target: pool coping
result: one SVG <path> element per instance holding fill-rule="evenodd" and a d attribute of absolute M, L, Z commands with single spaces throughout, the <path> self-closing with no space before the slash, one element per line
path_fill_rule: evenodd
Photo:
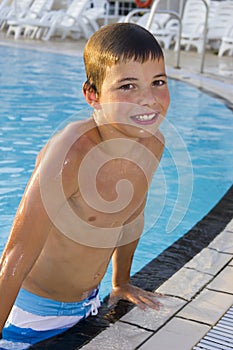
<path fill-rule="evenodd" d="M 194 86 L 210 95 L 214 96 L 217 98 L 222 100 L 227 106 L 229 108 L 233 111 L 233 102 L 232 83 L 230 83 L 225 81 L 217 80 L 213 77 L 210 77 L 205 75 L 201 75 L 197 73 L 188 71 L 184 69 L 180 70 L 170 67 L 167 68 L 167 73 L 170 78 L 182 81 Z"/>
<path fill-rule="evenodd" d="M 228 210 L 228 205 L 232 206 L 233 193 L 232 187 L 227 193 L 202 221 L 198 223 L 185 235 L 166 250 L 158 257 L 152 260 L 160 274 L 151 281 L 147 280 L 146 289 L 150 290 L 155 289 L 168 295 L 169 307 L 174 311 L 161 317 L 152 310 L 144 312 L 126 302 L 120 302 L 114 310 L 107 309 L 107 301 L 104 302 L 99 315 L 95 318 L 91 317 L 67 332 L 66 336 L 59 339 L 58 337 L 32 347 L 34 349 L 62 349 L 65 343 L 67 349 L 77 349 L 96 350 L 99 346 L 101 350 L 109 349 L 109 344 L 113 342 L 116 349 L 146 349 L 151 350 L 151 345 L 154 349 L 165 350 L 176 349 L 175 345 L 178 341 L 177 350 L 187 350 L 191 349 L 187 342 L 192 341 L 192 348 L 206 334 L 216 320 L 216 314 L 212 319 L 203 322 L 200 315 L 190 313 L 190 304 L 195 303 L 201 305 L 208 299 L 210 294 L 217 293 L 224 301 L 224 306 L 218 315 L 219 319 L 227 310 L 228 306 L 226 299 L 232 296 L 232 291 L 223 290 L 217 281 L 227 281 L 222 276 L 227 274 L 229 269 L 233 272 L 233 265 L 232 261 L 233 251 L 225 251 L 223 245 L 224 237 L 229 238 L 233 233 L 233 222 L 232 217 L 233 209 Z M 232 84 L 220 80 L 183 69 L 174 69 L 168 65 L 167 72 L 169 77 L 183 81 L 222 98 L 229 108 L 232 108 L 232 98 L 231 94 Z M 145 288 L 142 276 L 152 272 L 152 261 L 139 272 L 132 277 L 132 283 Z M 175 289 L 175 294 L 169 291 L 179 285 L 180 276 L 188 281 L 198 281 L 197 288 L 192 285 L 191 292 L 185 295 L 185 290 Z M 215 269 L 210 272 L 196 267 L 198 258 L 211 264 L 214 255 L 218 262 Z M 196 233 L 202 235 L 201 249 L 197 247 L 196 240 L 192 240 L 192 247 L 188 246 L 187 236 Z M 163 259 L 168 259 L 174 268 L 172 272 L 162 270 Z M 182 242 L 185 243 L 182 247 L 189 250 L 191 261 L 184 261 L 181 247 Z M 216 223 L 220 220 L 221 224 L 218 228 L 218 232 L 214 232 L 210 222 Z M 171 348 L 165 348 L 167 339 L 171 340 Z M 227 222 L 223 220 L 222 212 L 227 211 Z M 186 337 L 183 330 L 188 334 L 194 334 L 194 337 Z M 30 49 L 34 48 L 21 45 L 17 47 Z M 74 345 L 68 346 L 69 339 Z M 170 256 L 175 253 L 174 258 Z M 73 55 L 69 51 L 68 55 Z M 124 342 L 127 347 L 123 347 Z"/>

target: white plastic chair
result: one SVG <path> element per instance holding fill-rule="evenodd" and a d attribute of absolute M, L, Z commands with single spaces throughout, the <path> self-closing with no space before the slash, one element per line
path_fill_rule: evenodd
<path fill-rule="evenodd" d="M 208 27 L 212 26 L 213 24 L 214 26 L 214 22 L 217 9 L 220 3 L 219 1 L 215 0 L 210 0 L 209 6 L 208 23 Z"/>
<path fill-rule="evenodd" d="M 109 4 L 108 0 L 91 0 L 90 7 L 90 8 L 86 10 L 83 14 L 83 16 L 87 19 L 94 30 L 98 30 L 99 29 L 99 25 L 97 22 L 97 20 L 101 20 L 103 21 L 103 25 L 107 25 L 108 23 L 109 8 Z"/>
<path fill-rule="evenodd" d="M 0 26 L 1 30 L 4 28 L 5 22 L 9 14 L 12 11 L 13 5 L 12 3 L 9 7 L 8 2 L 8 0 L 7 0 L 0 2 Z"/>
<path fill-rule="evenodd" d="M 48 30 L 45 36 L 44 34 L 42 38 L 44 40 L 49 40 L 54 34 L 60 35 L 63 40 L 68 34 L 71 29 L 75 32 L 77 37 L 81 37 L 81 16 L 84 11 L 89 4 L 89 0 L 73 0 L 65 13 L 56 14 L 52 16 L 49 23 L 43 23 Z M 80 20 L 78 25 L 77 20 Z"/>
<path fill-rule="evenodd" d="M 41 18 L 44 14 L 50 10 L 51 10 L 54 0 L 34 0 L 30 7 L 29 8 L 24 15 L 17 19 L 11 19 L 6 22 L 9 26 L 9 27 L 7 31 L 6 36 L 11 36 L 9 35 L 13 34 L 15 39 L 18 39 L 21 34 L 22 34 L 25 27 L 25 23 L 30 20 L 35 19 Z"/>
<path fill-rule="evenodd" d="M 222 37 L 220 46 L 218 54 L 219 57 L 223 56 L 224 53 L 228 51 L 229 56 L 230 55 L 233 55 L 233 24 L 230 24 L 228 28 L 227 27 L 226 35 Z"/>
<path fill-rule="evenodd" d="M 178 20 L 174 18 L 170 18 L 165 24 L 163 27 L 157 29 L 153 29 L 153 24 L 150 30 L 152 33 L 156 38 L 163 46 L 165 49 L 169 49 L 174 43 L 178 33 L 179 27 L 179 22 Z"/>
<path fill-rule="evenodd" d="M 191 47 L 195 47 L 200 54 L 203 48 L 204 32 L 205 28 L 206 10 L 206 6 L 202 0 L 188 0 L 185 4 L 183 13 L 182 18 L 182 24 L 181 43 L 181 47 L 184 46 L 185 50 L 189 50 Z M 174 39 L 176 40 L 175 50 L 179 49 L 178 48 L 178 39 Z M 209 4 L 209 1 L 206 3 Z"/>
<path fill-rule="evenodd" d="M 12 2 L 9 6 L 8 1 L 9 0 L 4 0 L 0 2 L 0 27 L 1 27 L 3 22 L 4 22 L 8 15 L 8 14 L 12 9 Z"/>
<path fill-rule="evenodd" d="M 95 31 L 99 29 L 98 19 L 102 19 L 105 25 L 107 23 L 108 17 L 108 4 L 107 0 L 73 0 L 65 11 L 52 11 L 48 13 L 39 20 L 31 20 L 27 22 L 27 26 L 25 28 L 25 36 L 38 39 L 47 40 L 56 35 L 61 37 L 63 39 L 70 35 L 74 38 L 77 39 L 82 36 L 88 39 Z"/>
<path fill-rule="evenodd" d="M 232 0 L 224 1 L 219 2 L 213 15 L 212 19 L 209 24 L 209 27 L 207 37 L 208 43 L 211 48 L 218 50 L 221 42 L 222 38 L 229 36 L 226 31 L 229 31 L 229 28 L 232 23 L 233 15 L 233 2 Z"/>
<path fill-rule="evenodd" d="M 27 12 L 33 0 L 21 0 L 20 2 L 16 0 L 12 1 L 10 5 L 8 3 L 10 2 L 7 0 L 5 0 L 1 2 L 0 7 L 0 24 L 1 30 L 5 29 L 6 25 L 7 25 L 7 21 L 12 20 L 17 20 L 23 17 Z"/>
<path fill-rule="evenodd" d="M 154 17 L 153 22 L 149 30 L 164 47 L 166 50 L 170 47 L 173 42 L 173 40 L 176 35 L 178 31 L 178 20 L 171 18 L 171 14 L 161 13 L 157 12 Z M 117 22 L 131 22 L 136 23 L 142 27 L 146 27 L 148 21 L 149 15 L 149 10 L 141 10 L 136 9 L 131 11 L 127 16 L 119 18 L 121 19 Z M 142 11 L 145 13 L 141 16 Z"/>

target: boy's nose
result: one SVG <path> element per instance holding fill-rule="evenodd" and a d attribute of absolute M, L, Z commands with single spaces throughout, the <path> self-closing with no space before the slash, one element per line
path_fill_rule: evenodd
<path fill-rule="evenodd" d="M 142 92 L 141 96 L 140 97 L 140 104 L 144 106 L 153 106 L 156 102 L 156 97 L 154 93 L 154 92 L 151 91 L 151 89 L 144 89 Z"/>

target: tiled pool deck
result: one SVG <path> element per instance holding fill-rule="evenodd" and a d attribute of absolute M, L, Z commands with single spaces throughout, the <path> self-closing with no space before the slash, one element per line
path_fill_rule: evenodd
<path fill-rule="evenodd" d="M 233 220 L 231 220 L 209 245 L 203 249 L 159 287 L 156 291 L 166 295 L 164 306 L 159 313 L 149 309 L 145 312 L 135 307 L 113 324 L 99 334 L 87 344 L 82 346 L 82 350 L 94 350 L 98 349 L 105 350 L 115 349 L 124 350 L 138 349 L 149 350 L 191 350 L 203 337 L 221 318 L 233 303 Z M 225 57 L 219 58 L 215 55 L 207 53 L 205 61 L 204 73 L 199 75 L 200 56 L 192 52 L 181 52 L 181 69 L 173 68 L 176 56 L 173 52 L 165 52 L 168 69 L 168 73 L 170 77 L 186 81 L 198 87 L 224 98 L 231 107 L 233 103 L 233 57 Z M 82 55 L 84 41 L 75 42 L 69 41 L 63 42 L 55 41 L 47 43 L 27 41 L 13 41 L 0 36 L 0 45 L 10 45 L 40 50 L 52 51 L 72 55 Z M 232 329 L 231 335 L 233 349 Z M 219 346 L 220 350 L 225 348 Z"/>
<path fill-rule="evenodd" d="M 222 231 L 208 247 L 204 249 L 182 268 L 156 290 L 168 296 L 164 304 L 164 308 L 158 313 L 150 309 L 145 312 L 137 308 L 135 308 L 110 327 L 95 338 L 88 344 L 81 349 L 87 350 L 132 349 L 155 350 L 190 350 L 217 322 L 233 303 L 233 228 L 233 221 Z M 115 344 L 113 348 L 111 344 Z"/>

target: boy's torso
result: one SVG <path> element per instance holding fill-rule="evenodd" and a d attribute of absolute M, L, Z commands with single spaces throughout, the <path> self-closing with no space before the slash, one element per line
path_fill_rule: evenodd
<path fill-rule="evenodd" d="M 77 219 L 76 224 L 77 235 L 69 235 L 69 220 L 67 220 L 65 232 L 54 225 L 39 257 L 23 284 L 24 288 L 34 293 L 48 298 L 66 302 L 72 302 L 84 299 L 102 280 L 114 250 L 114 245 L 121 233 L 123 225 L 144 205 L 151 177 L 157 165 L 145 161 L 145 166 L 136 164 L 126 154 L 123 159 L 111 157 L 108 162 L 103 162 L 96 173 L 94 170 L 88 172 L 86 179 L 86 184 L 96 184 L 85 199 L 85 180 L 83 192 L 80 188 L 66 201 Z M 148 141 L 147 145 L 159 160 L 162 152 L 163 147 L 160 140 L 154 140 L 152 146 Z M 98 144 L 97 133 L 92 130 L 89 136 L 93 143 L 93 147 Z M 99 158 L 94 155 L 93 162 L 99 162 Z M 66 217 L 61 215 L 61 220 L 66 221 Z M 146 158 L 146 153 L 138 156 Z M 80 168 L 77 168 L 77 179 Z M 120 182 L 122 187 L 118 193 L 119 187 Z M 90 149 L 90 141 L 87 148 Z"/>

